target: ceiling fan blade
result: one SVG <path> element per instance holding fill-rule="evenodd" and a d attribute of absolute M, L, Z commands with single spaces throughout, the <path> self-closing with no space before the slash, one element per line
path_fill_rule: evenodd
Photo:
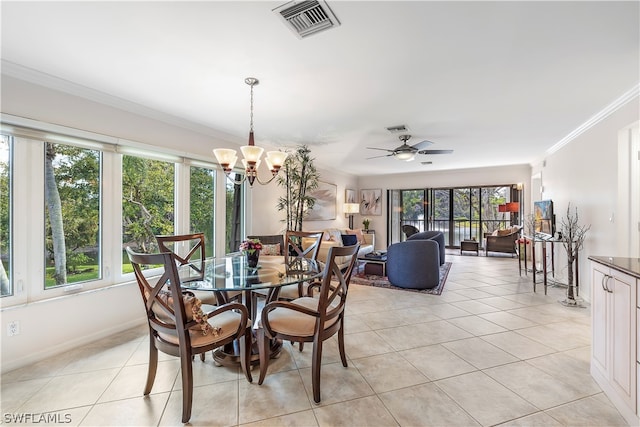
<path fill-rule="evenodd" d="M 377 156 L 366 158 L 367 160 L 372 159 L 384 157 L 388 157 L 393 156 L 393 152 L 392 154 L 383 155 Z"/>
<path fill-rule="evenodd" d="M 419 151 L 420 150 L 422 150 L 435 143 L 431 142 L 433 141 L 426 140 L 424 140 L 412 146 L 414 148 Z"/>
<path fill-rule="evenodd" d="M 393 153 L 394 150 L 385 149 L 373 147 L 366 147 L 367 149 L 371 149 L 385 151 Z"/>
<path fill-rule="evenodd" d="M 417 153 L 420 154 L 449 154 L 453 153 L 453 150 L 421 150 Z"/>

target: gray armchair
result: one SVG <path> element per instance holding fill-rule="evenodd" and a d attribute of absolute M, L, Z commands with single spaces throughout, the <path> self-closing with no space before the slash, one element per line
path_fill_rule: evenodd
<path fill-rule="evenodd" d="M 395 243 L 388 247 L 387 252 L 387 259 L 386 270 L 389 282 L 395 286 L 406 288 L 421 289 L 429 289 L 438 286 L 440 278 L 440 271 L 439 246 L 437 242 L 433 240 L 408 240 L 404 242 Z"/>
<path fill-rule="evenodd" d="M 417 233 L 407 238 L 407 241 L 420 240 L 432 240 L 438 243 L 439 257 L 439 265 L 445 264 L 445 240 L 444 233 L 439 231 L 429 230 L 431 231 L 426 231 Z"/>

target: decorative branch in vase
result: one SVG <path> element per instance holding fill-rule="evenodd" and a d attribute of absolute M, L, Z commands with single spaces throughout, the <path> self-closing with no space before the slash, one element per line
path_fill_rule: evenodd
<path fill-rule="evenodd" d="M 575 209 L 575 213 L 571 213 L 571 206 L 570 202 L 567 208 L 566 217 L 561 218 L 558 230 L 558 240 L 562 242 L 567 254 L 567 264 L 568 268 L 567 277 L 567 297 L 563 304 L 570 306 L 578 306 L 579 304 L 575 290 L 574 283 L 574 276 L 573 263 L 578 259 L 579 253 L 583 246 L 587 231 L 590 229 L 591 225 L 586 226 L 579 223 L 579 217 L 577 207 Z"/>

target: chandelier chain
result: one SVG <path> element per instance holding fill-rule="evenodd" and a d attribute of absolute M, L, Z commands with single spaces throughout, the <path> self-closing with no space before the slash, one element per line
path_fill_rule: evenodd
<path fill-rule="evenodd" d="M 250 132 L 253 132 L 254 129 L 253 124 L 253 113 L 254 95 L 253 91 L 254 87 L 254 84 L 250 84 Z"/>

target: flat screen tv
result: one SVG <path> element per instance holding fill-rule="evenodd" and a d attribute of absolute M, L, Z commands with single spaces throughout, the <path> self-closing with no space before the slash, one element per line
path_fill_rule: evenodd
<path fill-rule="evenodd" d="M 550 200 L 534 201 L 534 209 L 535 233 L 553 236 L 555 229 L 555 218 L 553 212 L 553 202 Z"/>

